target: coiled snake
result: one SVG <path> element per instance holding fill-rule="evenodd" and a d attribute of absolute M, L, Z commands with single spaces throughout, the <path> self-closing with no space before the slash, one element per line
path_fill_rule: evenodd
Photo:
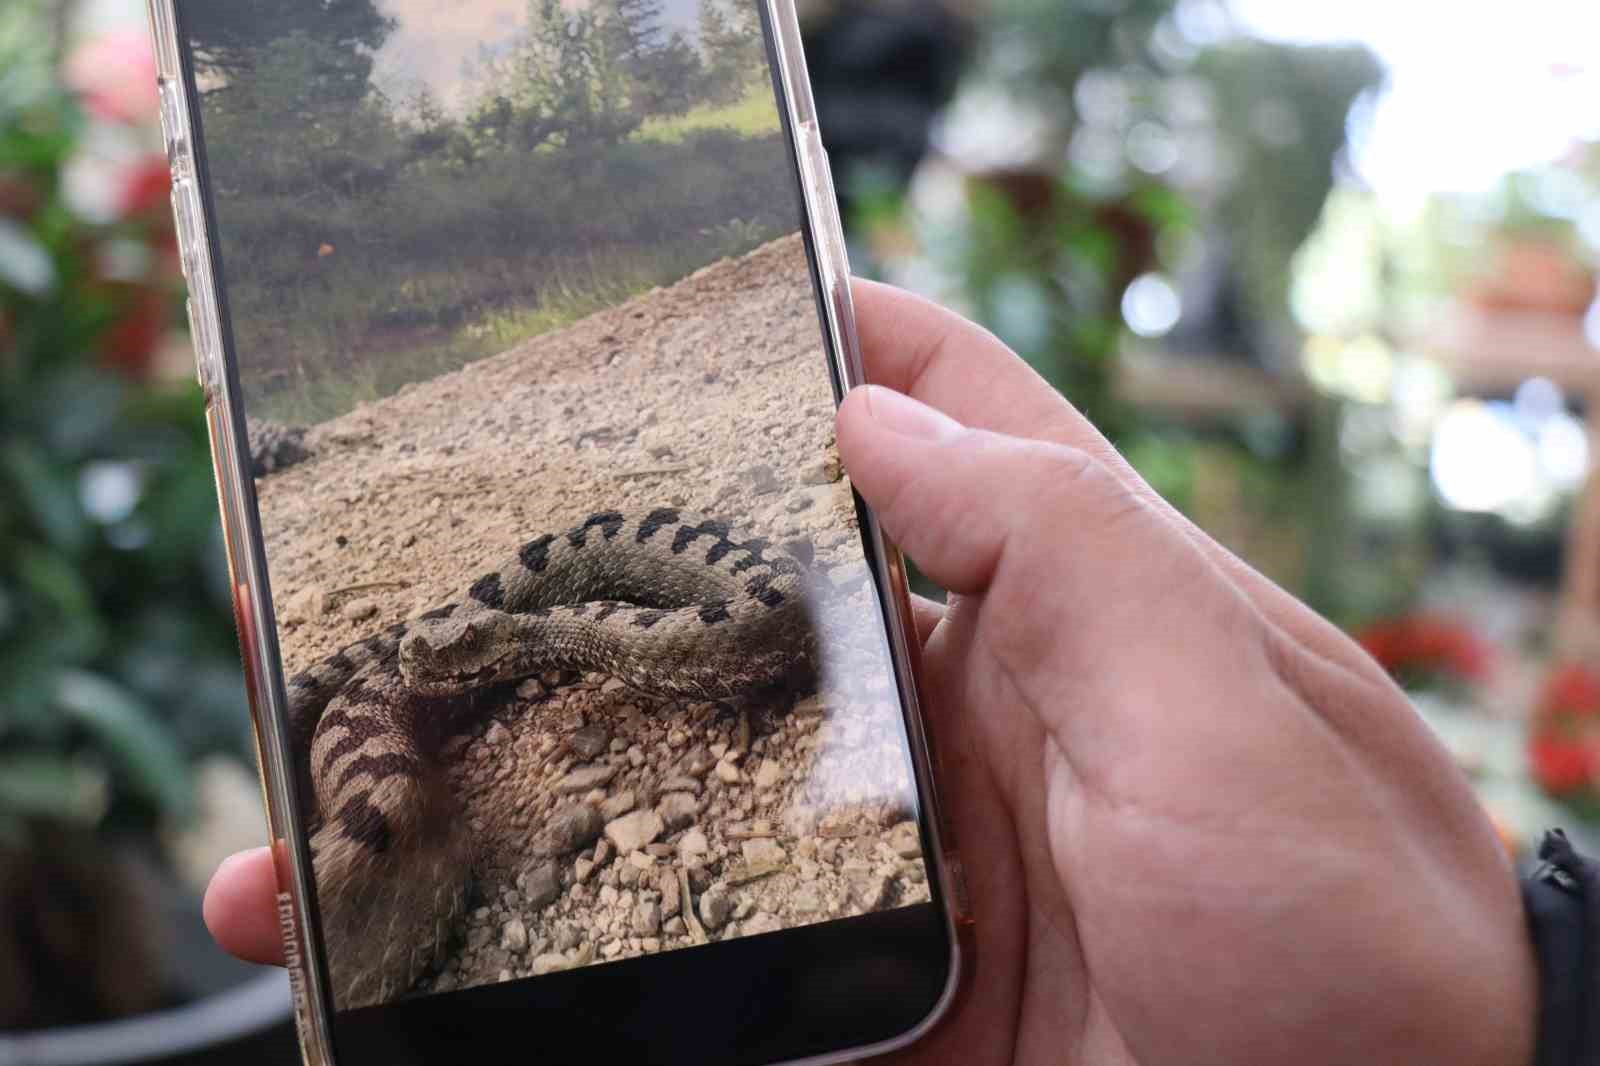
<path fill-rule="evenodd" d="M 441 743 L 492 687 L 553 669 L 600 672 L 662 698 L 734 699 L 755 690 L 807 685 L 815 680 L 814 632 L 804 566 L 763 540 L 738 536 L 725 522 L 664 508 L 631 516 L 613 512 L 594 514 L 564 534 L 534 538 L 473 584 L 464 598 L 352 644 L 292 678 L 288 687 L 291 736 L 304 796 L 315 797 L 311 840 L 320 922 L 338 1010 L 384 1002 L 408 991 L 426 970 L 440 961 L 465 901 L 474 848 L 438 759 Z"/>

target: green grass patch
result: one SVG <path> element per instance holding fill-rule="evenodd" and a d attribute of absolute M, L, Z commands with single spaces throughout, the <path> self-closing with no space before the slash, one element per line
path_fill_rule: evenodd
<path fill-rule="evenodd" d="M 691 132 L 714 129 L 729 130 L 746 137 L 770 134 L 780 130 L 780 120 L 772 92 L 764 86 L 752 90 L 742 99 L 732 104 L 720 106 L 702 105 L 681 116 L 650 118 L 634 135 L 636 140 L 679 143 Z"/>

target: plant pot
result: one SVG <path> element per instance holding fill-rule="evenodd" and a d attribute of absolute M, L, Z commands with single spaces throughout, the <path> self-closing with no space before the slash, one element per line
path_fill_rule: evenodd
<path fill-rule="evenodd" d="M 282 1064 L 299 1060 L 287 974 L 282 969 L 246 964 L 226 954 L 214 941 L 204 923 L 201 898 L 171 874 L 140 854 L 113 853 L 96 862 L 59 865 L 54 854 L 39 864 L 52 889 L 75 894 L 78 916 L 88 913 L 80 938 L 107 937 L 112 949 L 64 955 L 49 974 L 59 986 L 79 975 L 70 963 L 82 967 L 82 981 L 95 987 L 82 999 L 109 1013 L 109 1003 L 122 1005 L 116 1016 L 84 1022 L 82 1005 L 70 1021 L 0 1032 L 0 1066 L 180 1066 Z M 8 898 L 11 907 L 26 906 L 27 894 L 13 892 Z M 28 919 L 11 916 L 12 928 L 28 929 Z M 108 890 L 121 897 L 108 907 Z"/>

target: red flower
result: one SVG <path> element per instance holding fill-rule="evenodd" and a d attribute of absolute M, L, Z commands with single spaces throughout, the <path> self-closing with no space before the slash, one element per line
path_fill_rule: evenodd
<path fill-rule="evenodd" d="M 1551 795 L 1566 796 L 1600 791 L 1600 674 L 1581 664 L 1567 663 L 1556 666 L 1545 679 L 1530 724 L 1529 757 L 1537 783 Z"/>
<path fill-rule="evenodd" d="M 102 361 L 107 366 L 136 377 L 142 377 L 149 373 L 153 355 L 168 325 L 166 299 L 160 290 L 148 288 L 136 291 L 125 311 L 112 326 L 102 341 Z"/>
<path fill-rule="evenodd" d="M 126 176 L 116 207 L 119 216 L 127 218 L 168 211 L 171 186 L 171 175 L 165 155 L 151 155 L 129 170 Z"/>
<path fill-rule="evenodd" d="M 1530 745 L 1529 754 L 1535 779 L 1539 786 L 1551 795 L 1562 796 L 1585 791 L 1594 783 L 1596 766 L 1593 752 L 1583 745 L 1549 736 L 1535 736 Z"/>
<path fill-rule="evenodd" d="M 1492 661 L 1492 648 L 1465 626 L 1448 619 L 1419 613 L 1374 625 L 1356 635 L 1357 642 L 1390 674 L 1437 672 L 1468 681 L 1482 681 L 1488 677 Z"/>

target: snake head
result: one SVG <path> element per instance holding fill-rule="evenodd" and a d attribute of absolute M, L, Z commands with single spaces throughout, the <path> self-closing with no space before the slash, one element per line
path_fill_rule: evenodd
<path fill-rule="evenodd" d="M 453 695 L 481 685 L 510 679 L 507 671 L 518 652 L 514 618 L 501 612 L 484 612 L 470 618 L 433 620 L 416 626 L 402 638 L 398 651 L 399 667 L 408 684 L 425 695 Z"/>

